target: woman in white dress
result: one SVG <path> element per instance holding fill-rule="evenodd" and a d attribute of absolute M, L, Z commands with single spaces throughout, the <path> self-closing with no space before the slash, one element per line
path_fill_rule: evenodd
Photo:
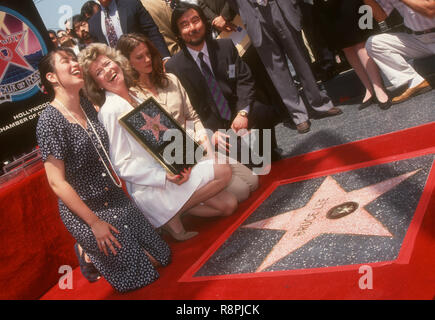
<path fill-rule="evenodd" d="M 231 214 L 237 209 L 237 200 L 234 195 L 224 190 L 231 179 L 231 169 L 228 164 L 215 164 L 211 159 L 200 162 L 191 169 L 176 176 L 169 174 L 118 122 L 119 117 L 132 110 L 140 102 L 129 90 L 135 83 L 128 60 L 118 51 L 103 44 L 95 43 L 82 50 L 79 61 L 83 69 L 85 81 L 85 91 L 90 100 L 96 105 L 100 107 L 98 117 L 108 133 L 110 144 L 110 157 L 117 173 L 125 182 L 129 193 L 148 219 L 155 227 L 159 227 L 168 232 L 177 240 L 186 240 L 196 235 L 198 232 L 186 232 L 180 218 L 181 214 L 187 212 L 201 216 L 226 216 Z"/>

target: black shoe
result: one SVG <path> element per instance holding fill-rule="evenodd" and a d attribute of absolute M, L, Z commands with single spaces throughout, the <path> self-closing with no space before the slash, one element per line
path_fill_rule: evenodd
<path fill-rule="evenodd" d="M 384 103 L 382 103 L 378 102 L 378 107 L 379 105 L 380 109 L 385 110 L 389 109 L 392 105 L 393 104 L 391 99 L 389 97 L 388 100 Z"/>
<path fill-rule="evenodd" d="M 362 110 L 370 106 L 374 103 L 375 103 L 375 98 L 372 96 L 371 98 L 364 102 L 363 102 L 359 105 L 358 110 Z"/>
<path fill-rule="evenodd" d="M 76 255 L 78 259 L 80 267 L 81 272 L 86 279 L 90 282 L 94 282 L 98 280 L 101 276 L 99 272 L 92 263 L 90 263 L 86 262 L 85 257 L 85 253 L 82 247 L 82 250 L 81 255 L 79 252 L 78 243 L 75 243 L 74 247 Z"/>

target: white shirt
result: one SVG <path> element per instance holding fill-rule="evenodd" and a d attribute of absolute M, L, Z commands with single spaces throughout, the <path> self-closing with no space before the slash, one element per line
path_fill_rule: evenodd
<path fill-rule="evenodd" d="M 404 19 L 405 26 L 414 31 L 422 31 L 430 29 L 435 28 L 435 18 L 428 18 L 417 12 L 405 4 L 401 1 L 397 0 L 375 0 L 379 3 L 388 16 L 392 12 L 395 7 Z"/>
<path fill-rule="evenodd" d="M 204 45 L 200 52 L 192 49 L 188 47 L 187 48 L 189 52 L 198 66 L 202 73 L 201 62 L 199 58 L 199 53 L 202 52 L 203 54 L 203 59 L 204 61 L 208 66 L 213 74 L 214 76 L 213 68 L 212 68 L 209 56 L 208 47 L 207 49 L 207 45 L 204 41 Z"/>
<path fill-rule="evenodd" d="M 118 12 L 117 7 L 115 0 L 112 0 L 112 1 L 109 6 L 109 16 L 111 20 L 114 27 L 114 29 L 118 39 L 123 35 L 123 31 L 122 30 Z M 101 25 L 102 31 L 106 38 L 108 44 L 109 43 L 110 43 L 108 38 L 107 36 L 105 20 L 105 11 L 106 9 L 98 2 L 100 4 L 101 10 L 100 15 L 101 13 Z"/>
<path fill-rule="evenodd" d="M 106 92 L 106 99 L 98 114 L 98 119 L 104 126 L 108 134 L 110 142 L 110 157 L 116 172 L 122 179 L 126 180 L 127 189 L 131 188 L 131 184 L 145 185 L 155 187 L 164 188 L 166 184 L 166 173 L 162 166 L 135 140 L 133 136 L 128 133 L 126 129 L 119 124 L 118 119 L 123 115 L 134 109 L 125 99 L 111 92 Z"/>
<path fill-rule="evenodd" d="M 78 45 L 74 45 L 71 49 L 73 50 L 76 55 L 79 55 L 80 54 L 80 50 Z"/>

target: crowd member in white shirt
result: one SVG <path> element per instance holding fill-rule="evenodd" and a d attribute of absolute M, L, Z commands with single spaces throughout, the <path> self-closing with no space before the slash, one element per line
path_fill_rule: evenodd
<path fill-rule="evenodd" d="M 426 57 L 435 54 L 435 0 L 364 0 L 366 4 L 371 5 L 373 9 L 374 16 L 377 21 L 384 21 L 391 12 L 395 9 L 401 14 L 404 19 L 404 24 L 407 32 L 385 33 L 375 35 L 368 39 L 366 46 L 368 52 L 391 83 L 396 88 L 407 85 L 407 89 L 401 94 L 392 99 L 392 103 L 400 103 L 416 95 L 427 91 L 431 89 L 430 85 L 412 66 L 407 60 Z"/>

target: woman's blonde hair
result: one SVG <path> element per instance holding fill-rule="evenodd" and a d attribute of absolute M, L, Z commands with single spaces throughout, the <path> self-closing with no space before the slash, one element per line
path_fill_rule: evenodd
<path fill-rule="evenodd" d="M 89 70 L 92 63 L 95 62 L 98 57 L 102 55 L 106 56 L 111 60 L 118 64 L 123 72 L 126 85 L 129 88 L 136 85 L 136 81 L 133 76 L 133 71 L 127 58 L 122 55 L 121 52 L 102 43 L 92 43 L 80 52 L 78 61 L 83 71 L 84 77 L 84 91 L 90 101 L 98 106 L 102 106 L 105 101 L 105 91 L 99 87 L 93 78 Z"/>

